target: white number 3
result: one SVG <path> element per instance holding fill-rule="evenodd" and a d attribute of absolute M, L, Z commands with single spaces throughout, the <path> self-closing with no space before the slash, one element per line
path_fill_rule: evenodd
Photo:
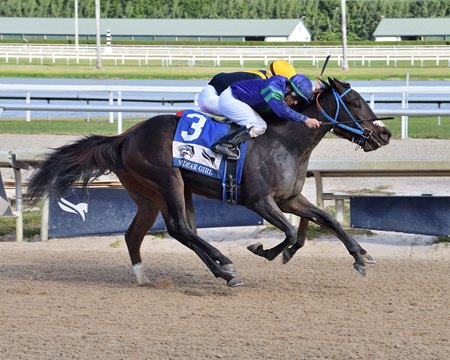
<path fill-rule="evenodd" d="M 195 140 L 199 138 L 206 121 L 206 117 L 201 114 L 196 113 L 193 113 L 186 115 L 191 118 L 196 118 L 199 120 L 196 122 L 192 122 L 191 127 L 194 131 L 191 135 L 186 131 L 182 131 L 181 133 L 181 137 L 186 141 L 190 141 Z"/>

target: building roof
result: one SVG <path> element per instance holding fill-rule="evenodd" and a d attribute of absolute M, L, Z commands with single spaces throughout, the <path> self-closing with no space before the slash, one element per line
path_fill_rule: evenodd
<path fill-rule="evenodd" d="M 102 18 L 100 22 L 100 32 L 104 34 L 108 28 L 113 35 L 135 35 L 184 36 L 289 36 L 302 20 L 298 19 L 266 19 L 262 20 L 254 19 L 112 19 Z M 46 34 L 50 35 L 73 34 L 75 25 L 74 18 L 20 18 L 2 17 L 0 21 L 0 34 Z M 85 19 L 78 19 L 79 35 L 90 35 L 96 33 L 95 19 Z"/>
<path fill-rule="evenodd" d="M 374 37 L 391 36 L 421 36 L 444 35 L 450 35 L 450 18 L 384 18 L 379 24 L 374 33 Z"/>

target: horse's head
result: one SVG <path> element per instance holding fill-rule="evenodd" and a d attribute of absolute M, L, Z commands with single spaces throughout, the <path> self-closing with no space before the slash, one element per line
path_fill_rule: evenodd
<path fill-rule="evenodd" d="M 351 88 L 350 84 L 342 82 L 336 79 L 329 79 L 329 84 L 323 82 L 323 85 L 315 97 L 316 105 L 320 112 L 323 118 L 319 119 L 329 126 L 331 131 L 336 135 L 355 143 L 362 147 L 365 152 L 376 150 L 382 146 L 386 145 L 390 142 L 391 133 L 382 121 L 378 120 L 366 101 L 362 98 L 360 94 Z"/>

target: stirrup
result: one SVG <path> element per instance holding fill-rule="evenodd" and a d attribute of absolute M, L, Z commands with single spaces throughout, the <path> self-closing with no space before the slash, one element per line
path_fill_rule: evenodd
<path fill-rule="evenodd" d="M 240 157 L 240 151 L 239 146 L 234 146 L 230 144 L 226 143 L 217 143 L 217 144 L 213 146 L 212 150 L 215 152 L 225 156 L 230 160 L 238 160 Z"/>

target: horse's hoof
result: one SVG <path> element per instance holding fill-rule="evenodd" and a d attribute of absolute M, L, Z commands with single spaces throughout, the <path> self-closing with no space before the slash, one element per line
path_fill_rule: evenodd
<path fill-rule="evenodd" d="M 292 258 L 292 255 L 287 251 L 283 251 L 282 256 L 282 262 L 283 264 L 287 264 Z"/>
<path fill-rule="evenodd" d="M 145 274 L 141 273 L 142 274 L 136 275 L 136 280 L 137 286 L 141 287 L 142 286 L 148 286 L 150 283 L 150 281 Z"/>
<path fill-rule="evenodd" d="M 365 266 L 363 266 L 359 264 L 356 261 L 353 265 L 354 270 L 360 275 L 364 277 L 365 275 L 366 277 L 366 270 Z"/>
<path fill-rule="evenodd" d="M 363 259 L 365 264 L 375 264 L 376 262 L 375 258 L 370 255 L 366 253 L 367 254 L 362 255 Z"/>
<path fill-rule="evenodd" d="M 222 266 L 222 271 L 223 271 L 229 274 L 237 274 L 237 271 L 234 265 L 234 264 L 230 263 L 232 264 L 226 264 Z"/>
<path fill-rule="evenodd" d="M 260 255 L 260 254 L 263 249 L 263 245 L 261 243 L 257 243 L 257 244 L 250 245 L 246 248 L 250 251 L 255 254 Z"/>
<path fill-rule="evenodd" d="M 227 285 L 229 286 L 227 287 L 233 287 L 242 286 L 243 284 L 244 283 L 240 280 L 236 278 L 232 278 L 232 279 L 228 281 Z"/>

